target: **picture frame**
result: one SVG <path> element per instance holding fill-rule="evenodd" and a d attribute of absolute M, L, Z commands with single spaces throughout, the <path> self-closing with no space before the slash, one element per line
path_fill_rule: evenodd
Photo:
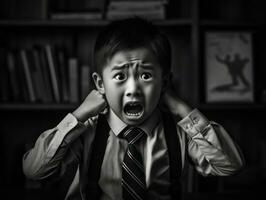
<path fill-rule="evenodd" d="M 253 72 L 254 74 L 253 56 L 252 51 L 253 49 L 252 32 L 248 31 L 206 31 L 205 34 L 205 97 L 206 103 L 229 103 L 236 102 L 248 103 L 254 102 L 254 81 Z"/>

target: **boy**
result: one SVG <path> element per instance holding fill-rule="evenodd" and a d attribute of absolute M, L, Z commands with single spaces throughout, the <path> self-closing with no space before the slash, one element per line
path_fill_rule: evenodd
<path fill-rule="evenodd" d="M 169 41 L 150 23 L 139 18 L 134 18 L 114 22 L 101 32 L 96 41 L 94 55 L 96 71 L 92 75 L 97 90 L 93 90 L 84 101 L 72 114 L 68 114 L 56 127 L 41 134 L 34 147 L 24 155 L 23 162 L 24 173 L 29 178 L 36 180 L 44 180 L 48 178 L 59 177 L 63 175 L 69 164 L 76 163 L 76 173 L 65 199 L 140 199 L 176 199 L 180 194 L 180 179 L 189 158 L 199 173 L 205 176 L 212 175 L 230 175 L 241 169 L 243 162 L 240 153 L 227 133 L 220 125 L 209 121 L 196 109 L 192 110 L 169 91 L 167 85 L 170 76 L 171 52 Z M 162 110 L 162 105 L 166 105 L 171 114 Z"/>

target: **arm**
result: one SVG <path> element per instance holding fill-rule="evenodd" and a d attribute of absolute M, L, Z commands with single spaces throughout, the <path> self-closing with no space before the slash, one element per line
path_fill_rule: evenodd
<path fill-rule="evenodd" d="M 181 116 L 183 119 L 177 123 L 182 128 L 188 139 L 188 154 L 193 162 L 194 165 L 198 172 L 205 176 L 210 175 L 219 175 L 223 176 L 230 175 L 234 173 L 240 169 L 243 165 L 244 161 L 241 152 L 237 146 L 222 126 L 214 122 L 210 121 L 196 109 L 190 112 L 189 111 L 191 110 L 185 103 L 168 91 L 167 90 L 164 100 L 172 114 Z M 187 110 L 185 112 L 181 110 Z M 187 114 L 184 118 L 184 116 L 187 112 Z"/>
<path fill-rule="evenodd" d="M 92 124 L 84 125 L 85 119 L 91 118 L 96 115 L 105 108 L 106 104 L 104 99 L 98 92 L 93 90 L 86 98 L 82 104 L 72 113 L 74 114 L 69 114 L 54 128 L 46 131 L 41 134 L 37 140 L 34 147 L 23 155 L 23 170 L 25 175 L 29 178 L 35 180 L 40 180 L 44 179 L 48 177 L 56 176 L 63 173 L 64 169 L 62 168 L 64 165 L 64 161 L 74 159 L 74 156 L 70 157 L 68 154 L 69 145 L 76 141 L 83 132 L 87 129 L 92 129 Z"/>
<path fill-rule="evenodd" d="M 196 170 L 201 174 L 205 176 L 211 175 L 215 175 L 224 176 L 231 175 L 241 169 L 244 163 L 243 157 L 240 150 L 226 131 L 222 126 L 214 122 L 210 121 L 202 114 L 196 109 L 195 109 L 186 117 L 181 120 L 178 124 L 184 131 L 188 138 L 188 153 L 195 166 Z"/>

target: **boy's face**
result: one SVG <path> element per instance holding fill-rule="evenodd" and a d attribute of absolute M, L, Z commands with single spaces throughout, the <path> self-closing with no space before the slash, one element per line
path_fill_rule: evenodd
<path fill-rule="evenodd" d="M 119 118 L 127 124 L 132 125 L 136 125 L 140 124 L 150 116 L 158 104 L 160 98 L 162 86 L 162 71 L 160 66 L 152 52 L 145 48 L 139 48 L 137 49 L 118 52 L 108 61 L 102 72 L 102 76 L 96 73 L 93 76 L 95 83 L 99 91 L 105 95 L 109 106 Z"/>

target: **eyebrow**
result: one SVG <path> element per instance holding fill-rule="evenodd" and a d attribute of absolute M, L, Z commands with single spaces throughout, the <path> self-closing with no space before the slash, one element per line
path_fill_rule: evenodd
<path fill-rule="evenodd" d="M 141 66 L 140 64 L 141 68 L 149 70 L 153 70 L 154 68 L 152 64 L 141 64 Z"/>
<path fill-rule="evenodd" d="M 124 63 L 119 65 L 114 65 L 112 69 L 112 71 L 115 70 L 120 70 L 126 67 L 127 65 L 128 64 L 132 64 L 130 63 Z M 153 70 L 153 65 L 149 63 L 147 64 L 140 64 L 139 66 L 144 69 L 149 70 Z"/>
<path fill-rule="evenodd" d="M 115 65 L 112 67 L 112 71 L 115 70 L 120 70 L 124 68 L 125 68 L 128 63 L 124 63 L 126 64 L 119 65 Z"/>

